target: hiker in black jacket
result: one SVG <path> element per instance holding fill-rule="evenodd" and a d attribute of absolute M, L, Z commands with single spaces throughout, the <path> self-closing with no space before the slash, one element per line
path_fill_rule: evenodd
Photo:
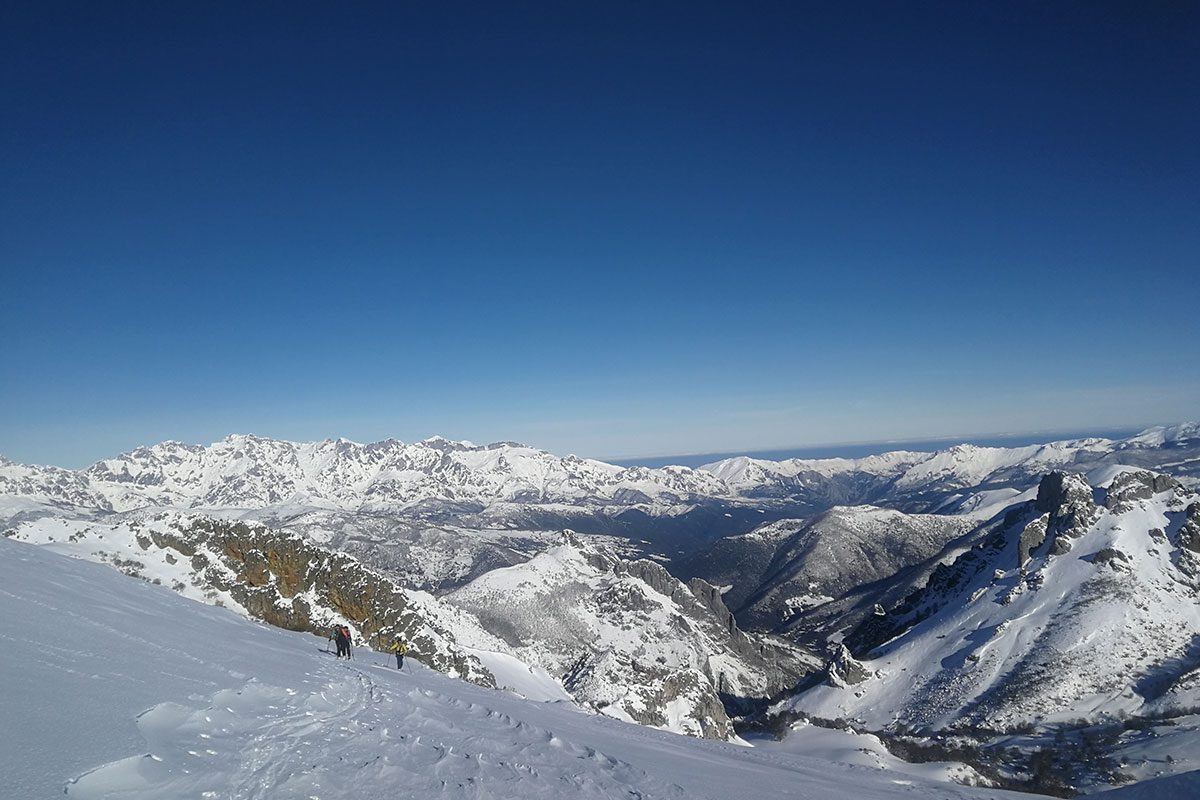
<path fill-rule="evenodd" d="M 348 628 L 342 625 L 335 626 L 333 635 L 337 648 L 337 657 L 341 659 L 344 655 L 348 660 L 351 656 L 350 651 L 350 634 Z"/>

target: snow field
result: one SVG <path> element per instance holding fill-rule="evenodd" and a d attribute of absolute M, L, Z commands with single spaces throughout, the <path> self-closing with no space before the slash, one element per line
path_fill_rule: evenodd
<path fill-rule="evenodd" d="M 446 798 L 786 798 L 1003 797 L 1005 793 L 948 786 L 875 767 L 837 764 L 781 752 L 685 738 L 583 713 L 565 703 L 536 703 L 448 678 L 411 663 L 398 673 L 390 656 L 359 649 L 353 662 L 333 660 L 315 637 L 269 628 L 91 563 L 70 559 L 31 545 L 0 538 L 0 673 L 5 683 L 0 732 L 0 772 L 6 797 L 141 798 L 383 798 L 436 796 Z"/>

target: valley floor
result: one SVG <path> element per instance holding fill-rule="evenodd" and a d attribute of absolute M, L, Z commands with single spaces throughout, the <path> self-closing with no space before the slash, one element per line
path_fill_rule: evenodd
<path fill-rule="evenodd" d="M 102 565 L 77 561 L 11 540 L 0 539 L 0 765 L 4 796 L 23 800 L 63 795 L 74 798 L 397 798 L 737 798 L 995 798 L 1027 796 L 942 784 L 918 774 L 860 763 L 836 763 L 767 745 L 753 748 L 683 737 L 584 713 L 564 702 L 538 703 L 448 678 L 410 662 L 398 673 L 391 658 L 359 648 L 352 662 L 336 661 L 317 637 L 270 628 L 122 575 Z"/>

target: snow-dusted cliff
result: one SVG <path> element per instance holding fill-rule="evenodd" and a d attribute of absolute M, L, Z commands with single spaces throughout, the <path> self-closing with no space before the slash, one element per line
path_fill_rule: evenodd
<path fill-rule="evenodd" d="M 714 587 L 698 579 L 684 585 L 654 561 L 625 561 L 597 542 L 566 534 L 559 545 L 521 565 L 491 571 L 447 596 L 445 600 L 473 612 L 487 628 L 503 638 L 524 661 L 563 676 L 566 687 L 580 701 L 611 716 L 710 738 L 729 738 L 733 733 L 721 696 L 737 701 L 766 700 L 794 686 L 798 679 L 820 662 L 782 640 L 739 630 Z"/>
<path fill-rule="evenodd" d="M 1028 722 L 1157 712 L 1168 706 L 1200 705 L 1200 696 L 1179 688 L 1200 662 L 1200 498 L 1165 475 L 1124 471 L 1094 490 L 1082 476 L 1054 472 L 1043 480 L 1036 501 L 1018 506 L 975 547 L 933 572 L 925 587 L 882 615 L 871 618 L 845 639 L 872 675 L 849 691 L 823 685 L 799 697 L 799 706 L 830 717 L 855 717 L 880 727 L 895 723 L 940 728 L 962 723 L 1001 729 Z"/>
<path fill-rule="evenodd" d="M 713 547 L 687 565 L 686 570 L 727 588 L 724 598 L 742 623 L 754 629 L 773 629 L 810 610 L 841 597 L 864 584 L 889 578 L 899 571 L 937 555 L 946 545 L 975 527 L 975 520 L 965 516 L 912 514 L 870 506 L 836 507 L 812 519 L 783 520 L 763 525 L 750 533 L 721 539 Z"/>

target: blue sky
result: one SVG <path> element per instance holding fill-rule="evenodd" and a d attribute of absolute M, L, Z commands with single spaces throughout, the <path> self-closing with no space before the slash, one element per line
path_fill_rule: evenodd
<path fill-rule="evenodd" d="M 5 10 L 0 31 L 5 116 L 0 164 L 0 263 L 2 267 L 0 452 L 16 460 L 74 466 L 163 438 L 208 443 L 234 431 L 305 440 L 329 437 L 507 439 L 598 457 L 779 448 L 818 443 L 1134 425 L 1200 417 L 1200 315 L 1196 314 L 1200 205 L 1199 7 L 1187 4 L 1008 3 L 464 4 L 37 4 Z"/>

